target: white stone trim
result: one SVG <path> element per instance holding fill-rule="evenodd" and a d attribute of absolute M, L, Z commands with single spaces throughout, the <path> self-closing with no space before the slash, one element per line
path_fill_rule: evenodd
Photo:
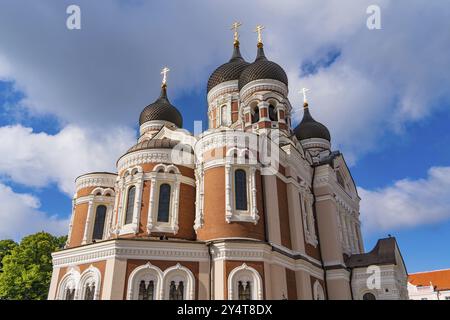
<path fill-rule="evenodd" d="M 118 174 L 112 173 L 90 173 L 78 177 L 75 181 L 75 187 L 77 193 L 81 188 L 95 187 L 106 187 L 113 188 Z"/>
<path fill-rule="evenodd" d="M 228 300 L 238 300 L 238 281 L 249 282 L 252 284 L 251 290 L 252 300 L 263 300 L 263 289 L 262 278 L 258 271 L 251 267 L 247 266 L 244 262 L 242 265 L 233 269 L 228 276 Z"/>
<path fill-rule="evenodd" d="M 324 291 L 321 284 L 320 284 L 318 280 L 316 280 L 313 286 L 313 299 L 316 300 L 325 300 L 325 296 Z"/>

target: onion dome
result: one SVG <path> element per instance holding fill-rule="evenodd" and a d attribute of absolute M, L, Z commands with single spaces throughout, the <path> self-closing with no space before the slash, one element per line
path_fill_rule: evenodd
<path fill-rule="evenodd" d="M 214 87 L 222 83 L 227 81 L 238 80 L 242 72 L 250 63 L 247 62 L 242 58 L 239 47 L 239 42 L 235 40 L 233 54 L 229 62 L 225 63 L 220 66 L 213 72 L 209 78 L 207 85 L 207 93 Z"/>
<path fill-rule="evenodd" d="M 308 103 L 304 102 L 304 115 L 302 120 L 298 126 L 294 130 L 295 135 L 299 141 L 307 139 L 315 138 L 319 138 L 324 139 L 328 141 L 331 141 L 330 133 L 326 126 L 321 123 L 314 120 L 310 113 L 308 106 Z"/>
<path fill-rule="evenodd" d="M 258 46 L 257 56 L 254 62 L 247 67 L 241 74 L 239 79 L 239 83 L 238 85 L 240 90 L 247 84 L 253 81 L 263 79 L 268 79 L 277 80 L 283 83 L 288 87 L 288 79 L 286 74 L 282 67 L 278 65 L 278 64 L 267 59 L 264 53 L 263 44 L 260 42 Z"/>
<path fill-rule="evenodd" d="M 148 149 L 173 149 L 173 148 L 178 146 L 179 148 L 180 141 L 167 138 L 163 138 L 161 139 L 147 139 L 140 142 L 135 145 L 129 149 L 126 153 L 130 153 L 136 151 Z M 182 149 L 191 153 L 193 153 L 192 147 L 186 144 L 182 144 Z"/>
<path fill-rule="evenodd" d="M 163 83 L 160 96 L 156 101 L 149 105 L 145 107 L 143 111 L 141 112 L 139 122 L 141 126 L 145 122 L 157 120 L 166 121 L 175 124 L 178 128 L 182 128 L 182 117 L 180 113 L 177 108 L 170 103 L 167 97 L 166 83 Z"/>

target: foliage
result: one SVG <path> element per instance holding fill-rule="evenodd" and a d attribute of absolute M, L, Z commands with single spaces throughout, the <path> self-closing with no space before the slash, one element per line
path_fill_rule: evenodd
<path fill-rule="evenodd" d="M 45 232 L 38 232 L 38 233 L 24 237 L 19 245 L 12 245 L 12 249 L 3 259 L 3 271 L 0 275 L 0 299 L 29 300 L 39 300 L 46 299 L 50 282 L 52 271 L 52 262 L 51 253 L 63 248 L 67 237 L 57 237 Z"/>
<path fill-rule="evenodd" d="M 2 272 L 2 268 L 3 264 L 2 265 L 2 260 L 5 256 L 10 254 L 13 249 L 17 246 L 17 243 L 10 239 L 5 239 L 7 240 L 0 240 L 0 273 Z"/>

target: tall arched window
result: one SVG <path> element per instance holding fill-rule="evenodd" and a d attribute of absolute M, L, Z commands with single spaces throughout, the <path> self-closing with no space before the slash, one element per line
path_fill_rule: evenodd
<path fill-rule="evenodd" d="M 238 284 L 238 296 L 239 300 L 251 300 L 252 295 L 251 294 L 251 282 L 249 281 L 239 281 Z"/>
<path fill-rule="evenodd" d="M 228 110 L 227 105 L 223 105 L 221 108 L 221 125 L 227 125 L 228 123 Z"/>
<path fill-rule="evenodd" d="M 103 239 L 103 237 L 105 222 L 107 208 L 103 205 L 99 205 L 96 210 L 96 214 L 94 224 L 93 234 L 92 239 L 95 240 L 99 240 Z"/>
<path fill-rule="evenodd" d="M 131 186 L 128 191 L 128 193 L 126 209 L 125 224 L 129 224 L 132 223 L 133 217 L 134 206 L 135 196 L 135 190 L 136 190 L 135 186 Z"/>
<path fill-rule="evenodd" d="M 259 108 L 257 107 L 256 106 L 252 115 L 252 123 L 256 123 L 259 122 L 260 115 L 259 114 Z"/>
<path fill-rule="evenodd" d="M 246 211 L 248 206 L 247 203 L 247 181 L 246 174 L 245 170 L 239 169 L 238 168 L 235 172 L 235 202 L 236 210 L 241 210 Z"/>
<path fill-rule="evenodd" d="M 277 111 L 276 110 L 274 106 L 273 105 L 269 105 L 269 117 L 271 121 L 277 121 L 278 119 Z"/>
<path fill-rule="evenodd" d="M 170 199 L 171 188 L 172 187 L 168 184 L 162 184 L 160 187 L 159 195 L 158 210 L 158 222 L 169 222 Z"/>

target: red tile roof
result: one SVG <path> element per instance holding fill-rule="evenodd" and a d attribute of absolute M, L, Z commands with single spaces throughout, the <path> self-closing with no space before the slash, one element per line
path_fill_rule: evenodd
<path fill-rule="evenodd" d="M 408 281 L 412 284 L 416 286 L 429 286 L 431 282 L 434 287 L 438 290 L 450 290 L 450 268 L 445 270 L 439 270 L 427 272 L 422 272 L 411 274 L 409 274 Z"/>

